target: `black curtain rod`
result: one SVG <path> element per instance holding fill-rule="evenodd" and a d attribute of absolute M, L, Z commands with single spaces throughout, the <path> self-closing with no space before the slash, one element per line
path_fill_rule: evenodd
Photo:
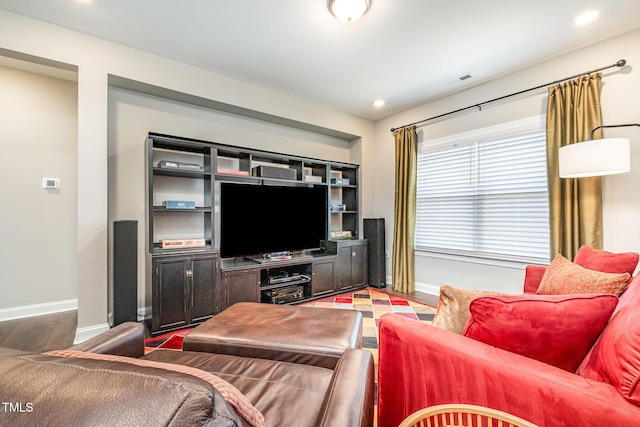
<path fill-rule="evenodd" d="M 470 109 L 476 108 L 481 109 L 481 106 L 528 92 L 556 84 L 579 77 L 615 67 L 622 67 L 626 65 L 626 59 L 622 59 L 613 64 L 572 76 L 568 77 L 545 84 L 530 88 L 496 98 L 446 113 L 435 116 L 391 129 L 391 132 L 395 132 L 396 130 L 401 129 L 426 122 L 457 113 Z"/>

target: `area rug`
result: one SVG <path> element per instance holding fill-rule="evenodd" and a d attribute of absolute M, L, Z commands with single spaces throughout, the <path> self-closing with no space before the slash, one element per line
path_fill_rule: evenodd
<path fill-rule="evenodd" d="M 394 313 L 401 316 L 427 323 L 431 323 L 435 313 L 435 308 L 421 303 L 395 296 L 373 288 L 367 288 L 301 304 L 301 306 L 341 309 L 351 309 L 359 311 L 363 314 L 363 347 L 372 352 L 376 367 L 378 363 L 378 321 L 383 314 Z M 158 348 L 176 350 L 181 350 L 184 338 L 191 329 L 183 329 L 147 339 L 145 343 L 145 349 L 147 353 Z"/>
<path fill-rule="evenodd" d="M 184 338 L 193 328 L 187 328 L 180 330 L 171 332 L 151 338 L 145 340 L 145 354 L 160 348 L 181 351 Z"/>
<path fill-rule="evenodd" d="M 388 313 L 394 313 L 398 315 L 430 324 L 434 317 L 436 309 L 424 304 L 399 297 L 371 288 L 367 288 L 302 304 L 303 306 L 322 307 L 341 309 L 351 309 L 359 311 L 363 314 L 363 348 L 372 352 L 376 368 L 376 379 L 377 377 L 378 353 L 378 322 L 381 316 Z"/>

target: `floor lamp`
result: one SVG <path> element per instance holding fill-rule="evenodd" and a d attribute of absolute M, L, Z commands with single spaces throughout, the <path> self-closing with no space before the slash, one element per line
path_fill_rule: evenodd
<path fill-rule="evenodd" d="M 598 129 L 640 126 L 640 124 L 634 123 L 632 124 L 606 125 L 598 126 L 591 131 L 589 140 L 564 146 L 559 149 L 559 177 L 564 178 L 574 178 L 600 176 L 630 172 L 630 138 L 613 138 L 593 139 L 593 135 Z"/>

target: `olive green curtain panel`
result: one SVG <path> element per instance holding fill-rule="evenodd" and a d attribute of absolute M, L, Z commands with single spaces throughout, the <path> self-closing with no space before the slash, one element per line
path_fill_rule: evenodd
<path fill-rule="evenodd" d="M 601 177 L 559 179 L 558 158 L 558 149 L 565 145 L 588 140 L 590 131 L 602 123 L 600 99 L 601 81 L 601 73 L 585 76 L 550 87 L 547 108 L 547 150 L 550 222 L 550 255 L 552 259 L 558 252 L 571 261 L 581 245 L 588 245 L 597 248 L 602 248 L 602 198 Z M 595 138 L 601 138 L 601 130 L 596 133 Z"/>
<path fill-rule="evenodd" d="M 414 256 L 414 237 L 416 217 L 416 184 L 417 162 L 417 135 L 415 126 L 398 129 L 394 132 L 395 144 L 395 191 L 394 214 L 394 230 L 392 268 L 392 287 L 394 291 L 410 293 L 415 291 Z"/>

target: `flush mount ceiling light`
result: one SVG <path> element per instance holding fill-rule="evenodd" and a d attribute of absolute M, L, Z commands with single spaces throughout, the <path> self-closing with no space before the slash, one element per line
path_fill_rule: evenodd
<path fill-rule="evenodd" d="M 360 19 L 367 11 L 371 4 L 371 0 L 327 0 L 327 6 L 330 12 L 340 21 L 346 23 L 353 23 Z"/>

